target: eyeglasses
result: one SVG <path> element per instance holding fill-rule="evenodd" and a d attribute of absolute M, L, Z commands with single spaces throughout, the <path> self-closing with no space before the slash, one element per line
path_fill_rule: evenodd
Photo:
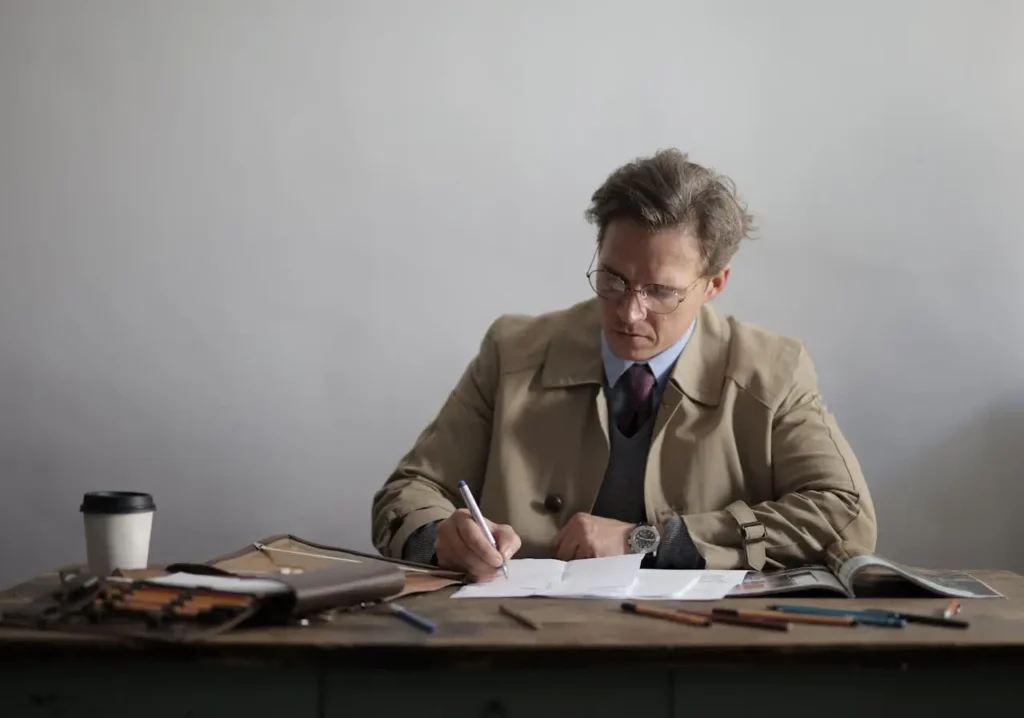
<path fill-rule="evenodd" d="M 700 278 L 696 280 L 680 293 L 677 289 L 662 285 L 653 284 L 644 286 L 638 289 L 631 288 L 623 278 L 606 270 L 594 269 L 586 274 L 592 288 L 598 296 L 609 301 L 617 302 L 622 300 L 628 293 L 637 293 L 643 306 L 656 314 L 667 314 L 676 310 Z"/>

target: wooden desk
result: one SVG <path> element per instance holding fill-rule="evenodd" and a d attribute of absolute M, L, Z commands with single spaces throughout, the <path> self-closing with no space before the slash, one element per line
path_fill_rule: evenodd
<path fill-rule="evenodd" d="M 229 716 L 289 718 L 357 716 L 402 716 L 570 718 L 580 717 L 661 718 L 672 716 L 845 716 L 950 714 L 992 706 L 1015 716 L 1013 705 L 1024 683 L 1024 578 L 1008 572 L 975 572 L 1009 598 L 966 601 L 961 616 L 972 623 L 966 631 L 910 624 L 906 629 L 794 625 L 788 634 L 723 625 L 699 629 L 621 612 L 616 601 L 526 599 L 510 602 L 543 624 L 542 631 L 530 631 L 497 611 L 495 600 L 449 600 L 450 590 L 406 600 L 403 604 L 440 622 L 440 632 L 428 635 L 393 617 L 367 612 L 343 615 L 330 624 L 237 632 L 200 646 L 138 649 L 103 639 L 0 629 L 0 716 L 113 716 L 132 705 L 145 716 Z M 936 612 L 946 601 L 918 599 L 847 602 L 922 612 Z M 16 587 L 13 592 L 23 596 L 53 584 L 52 575 Z M 771 601 L 747 598 L 714 604 L 758 608 Z M 798 601 L 840 606 L 839 598 Z M 707 610 L 709 603 L 673 603 Z"/>

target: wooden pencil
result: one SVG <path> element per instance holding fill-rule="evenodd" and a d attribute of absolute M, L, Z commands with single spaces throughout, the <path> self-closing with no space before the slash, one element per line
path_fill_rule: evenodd
<path fill-rule="evenodd" d="M 540 624 L 520 612 L 515 610 L 504 604 L 499 604 L 499 611 L 504 614 L 523 625 L 534 630 L 540 630 Z"/>
<path fill-rule="evenodd" d="M 691 612 L 663 609 L 624 601 L 621 605 L 622 610 L 632 613 L 662 619 L 694 626 L 707 626 L 711 624 L 711 617 Z"/>
<path fill-rule="evenodd" d="M 714 623 L 721 623 L 744 626 L 768 630 L 783 631 L 789 631 L 790 623 L 772 619 L 760 618 L 753 618 L 725 613 L 713 613 L 711 619 Z"/>

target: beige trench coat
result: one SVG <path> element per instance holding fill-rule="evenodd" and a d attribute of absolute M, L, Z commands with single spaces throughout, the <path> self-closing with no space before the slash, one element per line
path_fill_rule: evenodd
<path fill-rule="evenodd" d="M 767 570 L 819 562 L 825 549 L 841 539 L 874 551 L 877 518 L 860 465 L 819 395 L 815 370 L 802 343 L 726 317 L 705 304 L 687 346 L 677 362 L 659 405 L 644 481 L 647 520 L 658 525 L 674 512 L 681 515 L 708 569 L 741 568 Z M 420 526 L 447 517 L 461 502 L 456 486 L 466 480 L 486 517 L 512 526 L 523 540 L 519 557 L 552 557 L 556 532 L 576 512 L 590 512 L 602 482 L 609 457 L 608 411 L 604 389 L 597 299 L 589 300 L 564 310 L 534 317 L 502 316 L 490 326 L 476 355 L 441 409 L 373 498 L 372 511 L 373 541 L 383 555 L 400 557 L 405 540 Z"/>

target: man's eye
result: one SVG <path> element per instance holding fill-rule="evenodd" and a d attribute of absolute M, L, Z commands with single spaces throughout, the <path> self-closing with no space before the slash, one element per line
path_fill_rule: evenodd
<path fill-rule="evenodd" d="M 658 299 L 669 299 L 673 297 L 675 293 L 672 289 L 662 286 L 653 286 L 649 287 L 647 294 L 653 298 Z"/>

